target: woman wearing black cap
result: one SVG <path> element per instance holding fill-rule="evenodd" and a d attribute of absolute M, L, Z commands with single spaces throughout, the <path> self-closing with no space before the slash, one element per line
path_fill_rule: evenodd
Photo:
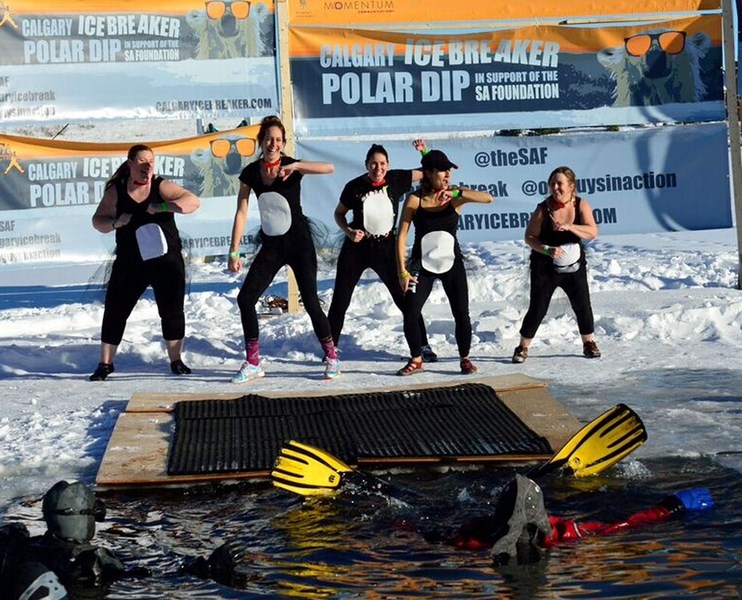
<path fill-rule="evenodd" d="M 423 174 L 420 189 L 409 195 L 403 207 L 397 240 L 397 262 L 400 284 L 405 293 L 404 316 L 404 331 L 411 357 L 406 366 L 398 371 L 398 375 L 406 376 L 422 371 L 421 341 L 418 322 L 423 307 L 432 290 L 434 280 L 439 279 L 448 298 L 455 321 L 455 335 L 459 351 L 461 374 L 473 374 L 478 370 L 469 358 L 472 331 L 469 313 L 468 287 L 465 269 L 457 238 L 458 221 L 461 208 L 466 202 L 490 203 L 493 197 L 485 192 L 450 186 L 451 168 L 458 168 L 441 150 L 431 150 L 424 155 L 421 161 Z M 415 237 L 409 263 L 406 259 L 406 244 L 411 223 L 415 225 Z"/>

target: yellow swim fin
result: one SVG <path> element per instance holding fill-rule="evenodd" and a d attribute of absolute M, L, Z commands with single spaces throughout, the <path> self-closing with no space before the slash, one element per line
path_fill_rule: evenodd
<path fill-rule="evenodd" d="M 647 433 L 642 421 L 632 409 L 623 404 L 618 404 L 581 428 L 550 460 L 527 471 L 527 477 L 534 478 L 557 472 L 580 478 L 598 474 L 612 466 L 632 452 L 646 441 Z M 270 475 L 273 485 L 303 496 L 319 495 L 324 496 L 334 495 L 343 484 L 351 480 L 359 484 L 364 481 L 370 482 L 378 488 L 389 485 L 373 475 L 356 470 L 328 452 L 307 444 L 296 441 L 291 441 L 282 447 Z"/>
<path fill-rule="evenodd" d="M 531 477 L 540 476 L 557 471 L 580 478 L 595 475 L 604 471 L 632 452 L 646 441 L 647 433 L 643 423 L 637 414 L 625 404 L 618 404 L 602 414 L 579 430 L 550 460 L 527 474 Z"/>
<path fill-rule="evenodd" d="M 342 483 L 345 475 L 355 472 L 352 468 L 336 457 L 316 447 L 296 441 L 290 441 L 282 447 L 270 475 L 273 485 L 304 496 L 315 495 L 333 496 Z"/>

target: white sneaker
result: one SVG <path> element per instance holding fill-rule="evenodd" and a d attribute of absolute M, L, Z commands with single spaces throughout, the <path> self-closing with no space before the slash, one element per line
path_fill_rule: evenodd
<path fill-rule="evenodd" d="M 324 379 L 328 380 L 337 378 L 340 374 L 339 359 L 326 357 L 324 363 L 325 361 L 325 368 Z"/>
<path fill-rule="evenodd" d="M 253 365 L 244 361 L 239 371 L 231 378 L 230 382 L 235 384 L 244 383 L 256 379 L 261 378 L 265 376 L 265 372 L 261 364 L 257 365 Z"/>

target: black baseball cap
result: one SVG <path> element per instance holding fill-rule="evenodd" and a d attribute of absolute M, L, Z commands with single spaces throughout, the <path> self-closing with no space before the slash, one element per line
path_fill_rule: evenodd
<path fill-rule="evenodd" d="M 421 164 L 424 170 L 433 170 L 444 171 L 449 170 L 452 168 L 458 168 L 458 166 L 450 161 L 444 152 L 437 150 L 431 150 L 421 158 Z"/>

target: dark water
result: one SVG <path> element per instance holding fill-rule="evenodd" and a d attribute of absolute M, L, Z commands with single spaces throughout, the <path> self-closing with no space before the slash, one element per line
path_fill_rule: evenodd
<path fill-rule="evenodd" d="M 120 599 L 179 598 L 501 598 L 738 598 L 742 589 L 742 474 L 706 459 L 664 458 L 635 461 L 630 470 L 615 468 L 606 476 L 584 480 L 553 479 L 541 481 L 550 514 L 583 520 L 614 521 L 658 503 L 663 497 L 683 489 L 709 487 L 717 507 L 712 511 L 608 537 L 589 538 L 553 549 L 541 563 L 523 567 L 495 567 L 486 551 L 462 551 L 429 542 L 402 522 L 429 530 L 455 526 L 474 516 L 491 513 L 502 485 L 510 472 L 501 470 L 431 471 L 383 475 L 408 489 L 392 497 L 370 494 L 344 494 L 337 499 L 303 503 L 299 498 L 264 484 L 248 483 L 156 492 L 104 496 L 109 512 L 96 537 L 99 544 L 112 548 L 128 566 L 146 567 L 150 576 L 116 582 L 105 597 Z M 244 576 L 237 589 L 182 573 L 181 567 L 188 557 L 205 556 L 226 540 L 233 540 L 244 549 L 239 569 Z M 28 506 L 21 512 L 38 515 L 40 507 Z"/>

